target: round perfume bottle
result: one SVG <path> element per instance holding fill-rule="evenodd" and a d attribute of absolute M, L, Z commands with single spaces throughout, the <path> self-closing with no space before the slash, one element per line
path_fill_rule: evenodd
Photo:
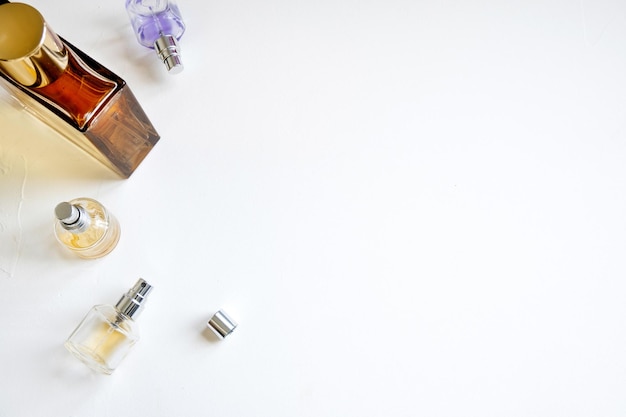
<path fill-rule="evenodd" d="M 67 202 L 59 203 L 55 209 L 56 220 L 54 229 L 57 240 L 65 247 L 83 258 L 91 259 L 105 256 L 115 248 L 120 238 L 120 227 L 118 222 L 112 214 L 98 201 L 88 198 L 78 198 Z"/>

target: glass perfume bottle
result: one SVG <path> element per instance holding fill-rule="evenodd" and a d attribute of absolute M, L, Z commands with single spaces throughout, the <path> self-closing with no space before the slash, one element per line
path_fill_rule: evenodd
<path fill-rule="evenodd" d="M 159 136 L 125 81 L 95 61 L 55 33 L 36 9 L 25 3 L 0 3 L 0 82 L 24 108 L 59 132 L 89 154 L 124 178 L 129 177 L 159 140 Z"/>
<path fill-rule="evenodd" d="M 139 279 L 133 287 L 121 297 L 115 306 L 109 305 L 97 305 L 92 308 L 66 341 L 64 345 L 73 355 L 95 371 L 106 374 L 110 374 L 117 368 L 120 363 L 139 339 L 139 331 L 135 320 L 143 309 L 146 298 L 153 288 L 144 279 Z"/>
<path fill-rule="evenodd" d="M 54 229 L 57 240 L 66 248 L 76 253 L 80 257 L 89 259 L 103 257 L 112 251 L 118 243 L 121 234 L 119 223 L 115 217 L 98 201 L 87 198 L 80 198 L 65 202 L 59 203 L 55 209 L 56 220 Z"/>
<path fill-rule="evenodd" d="M 181 38 L 185 30 L 185 25 L 177 4 L 172 0 L 126 0 L 126 9 L 136 36 L 139 43 L 145 47 L 155 50 L 159 58 L 163 62 L 170 74 L 177 74 L 183 70 L 183 66 L 178 42 Z"/>

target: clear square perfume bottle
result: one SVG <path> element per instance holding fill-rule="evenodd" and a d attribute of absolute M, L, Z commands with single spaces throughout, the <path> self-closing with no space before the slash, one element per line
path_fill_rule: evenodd
<path fill-rule="evenodd" d="M 0 0 L 0 82 L 23 107 L 123 178 L 128 178 L 160 139 L 158 134 L 125 81 L 98 63 L 55 33 L 36 9 L 29 5 Z"/>
<path fill-rule="evenodd" d="M 77 358 L 89 367 L 97 372 L 110 375 L 119 365 L 139 339 L 139 330 L 135 320 L 143 309 L 146 299 L 153 287 L 144 280 L 140 278 L 135 285 L 126 293 L 119 300 L 115 305 L 97 305 L 93 307 L 65 342 L 65 347 Z"/>

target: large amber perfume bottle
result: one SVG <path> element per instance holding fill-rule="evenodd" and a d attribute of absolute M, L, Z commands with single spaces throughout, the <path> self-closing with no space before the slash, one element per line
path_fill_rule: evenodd
<path fill-rule="evenodd" d="M 135 320 L 143 308 L 147 296 L 152 291 L 152 286 L 140 278 L 133 287 L 121 297 L 115 306 L 109 305 L 97 305 L 92 308 L 66 341 L 64 345 L 73 355 L 92 369 L 100 373 L 109 374 L 113 372 L 139 339 L 139 331 Z"/>
<path fill-rule="evenodd" d="M 0 81 L 19 102 L 24 107 L 65 136 L 81 148 L 124 178 L 128 178 L 158 141 L 159 136 L 132 93 L 125 81 L 55 34 L 39 12 L 27 4 L 0 1 Z"/>

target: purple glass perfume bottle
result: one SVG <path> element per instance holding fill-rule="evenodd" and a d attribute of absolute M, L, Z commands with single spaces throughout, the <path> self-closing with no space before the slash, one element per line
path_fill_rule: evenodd
<path fill-rule="evenodd" d="M 176 74 L 182 71 L 183 67 L 178 43 L 186 28 L 177 4 L 171 0 L 126 0 L 126 9 L 139 43 L 147 48 L 154 49 L 159 57 L 171 74 Z"/>

